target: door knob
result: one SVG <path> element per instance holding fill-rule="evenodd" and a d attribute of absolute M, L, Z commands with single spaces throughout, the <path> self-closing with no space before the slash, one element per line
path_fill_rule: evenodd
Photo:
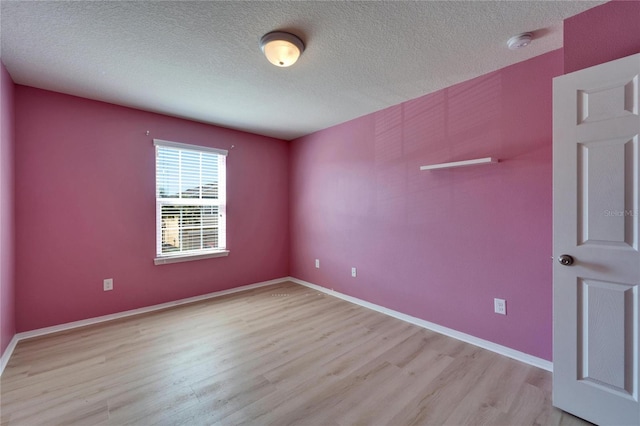
<path fill-rule="evenodd" d="M 573 264 L 574 262 L 574 260 L 572 256 L 565 254 L 563 254 L 558 257 L 558 259 L 559 263 L 565 266 L 569 266 Z"/>

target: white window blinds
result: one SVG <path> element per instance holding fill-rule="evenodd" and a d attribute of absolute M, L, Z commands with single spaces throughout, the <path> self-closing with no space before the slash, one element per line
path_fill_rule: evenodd
<path fill-rule="evenodd" d="M 156 150 L 156 249 L 158 257 L 166 257 L 204 254 L 224 250 L 226 246 L 226 159 L 227 151 L 160 140 L 155 139 L 154 143 Z"/>

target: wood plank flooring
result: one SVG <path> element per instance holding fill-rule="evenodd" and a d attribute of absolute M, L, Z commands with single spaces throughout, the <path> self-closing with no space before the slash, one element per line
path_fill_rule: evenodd
<path fill-rule="evenodd" d="M 421 424 L 444 425 L 584 425 L 589 424 L 551 406 L 551 374 L 547 372 L 292 283 L 284 283 L 183 306 L 19 342 L 1 378 L 1 425 L 181 425 L 416 425 Z"/>

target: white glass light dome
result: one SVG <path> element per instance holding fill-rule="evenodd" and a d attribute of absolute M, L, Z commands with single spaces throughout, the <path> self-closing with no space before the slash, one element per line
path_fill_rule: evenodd
<path fill-rule="evenodd" d="M 261 49 L 269 61 L 273 64 L 279 67 L 287 67 L 293 65 L 298 59 L 304 50 L 304 44 L 299 38 L 292 34 L 284 32 L 272 32 L 263 36 L 260 41 L 260 45 Z"/>

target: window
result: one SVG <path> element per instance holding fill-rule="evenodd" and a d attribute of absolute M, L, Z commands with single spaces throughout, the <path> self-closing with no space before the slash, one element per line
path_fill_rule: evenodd
<path fill-rule="evenodd" d="M 227 255 L 226 242 L 226 150 L 196 146 L 154 139 L 156 154 L 156 255 L 155 264 L 161 264 Z"/>

